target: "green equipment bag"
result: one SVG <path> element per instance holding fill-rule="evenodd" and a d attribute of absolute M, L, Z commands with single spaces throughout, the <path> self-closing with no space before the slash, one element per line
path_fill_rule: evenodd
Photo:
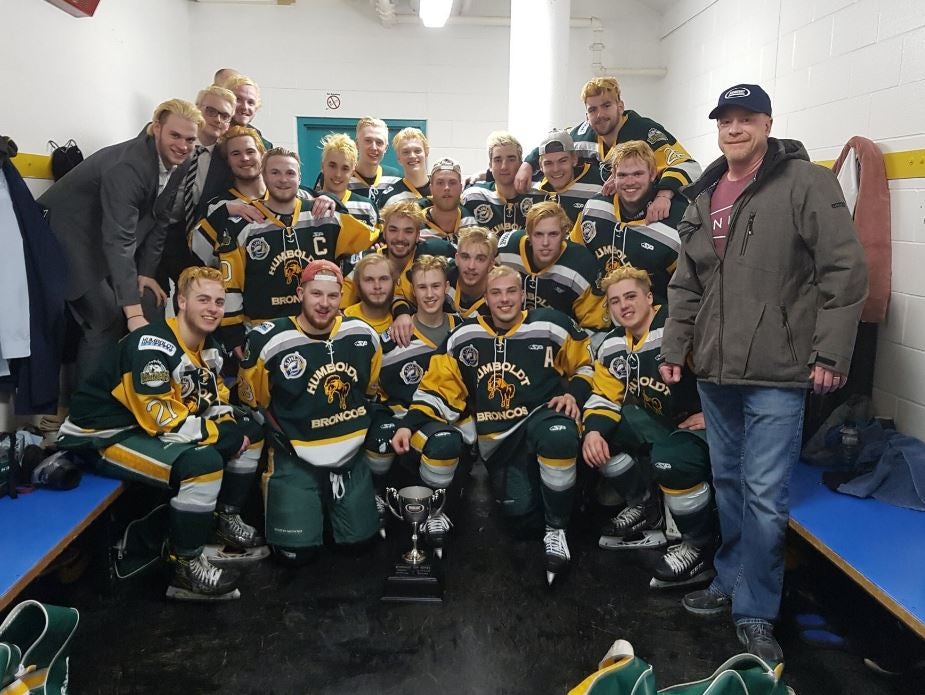
<path fill-rule="evenodd" d="M 624 640 L 616 640 L 599 665 L 598 671 L 591 675 L 570 691 L 568 695 L 792 695 L 793 691 L 785 685 L 782 679 L 783 665 L 773 667 L 751 654 L 741 654 L 731 657 L 710 676 L 702 680 L 671 686 L 660 690 L 656 688 L 655 678 L 652 666 L 635 656 L 631 643 Z"/>
<path fill-rule="evenodd" d="M 0 695 L 26 695 L 29 691 L 28 686 L 24 684 L 17 674 L 21 663 L 21 653 L 18 646 L 5 643 L 0 643 Z"/>
<path fill-rule="evenodd" d="M 0 626 L 0 671 L 5 679 L 10 677 L 10 682 L 0 681 L 0 695 L 17 695 L 28 693 L 35 695 L 66 695 L 68 684 L 68 647 L 79 623 L 79 612 L 74 608 L 54 606 L 28 600 L 16 605 Z M 4 670 L 4 659 L 8 663 Z"/>

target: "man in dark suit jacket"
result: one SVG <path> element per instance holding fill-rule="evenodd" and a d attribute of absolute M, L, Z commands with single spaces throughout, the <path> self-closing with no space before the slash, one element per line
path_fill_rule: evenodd
<path fill-rule="evenodd" d="M 233 183 L 234 178 L 217 141 L 228 129 L 235 111 L 236 100 L 234 92 L 212 84 L 198 92 L 196 103 L 204 119 L 198 130 L 198 143 L 189 160 L 187 169 L 180 183 L 167 233 L 167 238 L 156 277 L 162 291 L 157 294 L 158 305 L 162 307 L 171 279 L 175 283 L 184 268 L 200 264 L 189 252 L 188 233 L 208 212 L 208 202 L 225 193 Z"/>
<path fill-rule="evenodd" d="M 39 198 L 39 203 L 46 208 L 49 224 L 65 250 L 70 269 L 69 285 L 66 297 L 71 311 L 82 330 L 77 359 L 77 375 L 80 380 L 94 367 L 108 343 L 147 323 L 142 307 L 142 293 L 156 285 L 154 277 L 164 245 L 166 225 L 185 169 L 183 165 L 194 146 L 202 117 L 198 108 L 189 102 L 175 99 L 159 104 L 145 135 L 99 150 L 68 173 Z"/>

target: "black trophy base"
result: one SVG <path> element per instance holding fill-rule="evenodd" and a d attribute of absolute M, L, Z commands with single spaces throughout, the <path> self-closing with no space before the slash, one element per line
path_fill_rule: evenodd
<path fill-rule="evenodd" d="M 434 566 L 430 562 L 417 565 L 413 565 L 406 563 L 396 563 L 394 574 L 386 578 L 382 601 L 394 603 L 416 603 L 443 604 L 443 583 Z"/>

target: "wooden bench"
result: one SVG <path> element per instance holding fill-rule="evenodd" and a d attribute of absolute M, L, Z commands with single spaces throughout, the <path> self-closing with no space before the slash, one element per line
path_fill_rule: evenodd
<path fill-rule="evenodd" d="M 799 462 L 794 470 L 791 486 L 791 512 L 790 527 L 843 571 L 919 636 L 925 639 L 925 512 L 896 507 L 871 498 L 859 498 L 832 491 L 822 483 L 822 470 Z"/>
<path fill-rule="evenodd" d="M 25 588 L 122 493 L 123 482 L 85 472 L 78 487 L 68 491 L 60 491 L 40 489 L 13 499 L 6 497 L 0 498 L 0 611 L 4 610 Z"/>

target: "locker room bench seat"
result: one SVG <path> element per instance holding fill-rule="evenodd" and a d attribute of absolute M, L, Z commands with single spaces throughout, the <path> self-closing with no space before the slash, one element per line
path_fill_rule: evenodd
<path fill-rule="evenodd" d="M 925 513 L 889 505 L 871 498 L 858 498 L 832 491 L 822 483 L 822 469 L 800 462 L 795 467 L 791 483 L 791 510 L 790 527 L 844 572 L 918 635 L 925 639 Z"/>
<path fill-rule="evenodd" d="M 39 489 L 12 499 L 7 496 L 0 498 L 0 611 L 4 610 L 46 567 L 101 514 L 116 500 L 123 490 L 123 482 L 99 476 L 85 470 L 80 483 L 76 488 L 66 491 Z"/>

